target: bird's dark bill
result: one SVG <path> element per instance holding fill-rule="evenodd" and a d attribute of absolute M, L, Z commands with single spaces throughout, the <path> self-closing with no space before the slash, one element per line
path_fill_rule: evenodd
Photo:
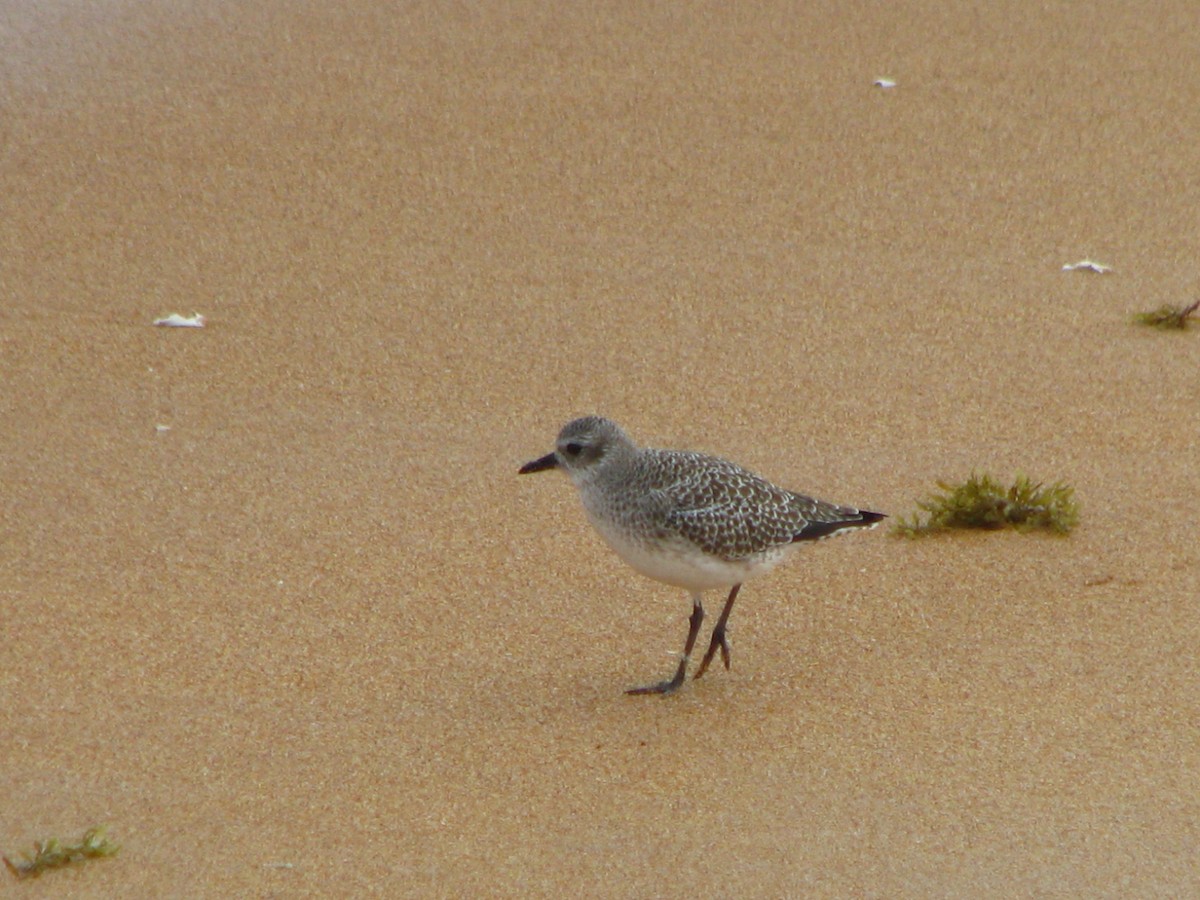
<path fill-rule="evenodd" d="M 527 463 L 520 468 L 519 474 L 527 474 L 554 468 L 558 465 L 555 455 L 556 454 L 552 453 L 545 456 Z"/>

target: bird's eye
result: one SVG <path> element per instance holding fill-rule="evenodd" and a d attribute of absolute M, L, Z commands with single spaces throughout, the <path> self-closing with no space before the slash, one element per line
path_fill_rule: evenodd
<path fill-rule="evenodd" d="M 582 449 L 582 446 L 578 443 L 572 442 L 565 445 L 564 452 L 569 456 L 573 457 L 578 456 Z"/>

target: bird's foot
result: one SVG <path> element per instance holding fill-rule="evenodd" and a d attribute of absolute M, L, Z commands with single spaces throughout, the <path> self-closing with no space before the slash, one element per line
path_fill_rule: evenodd
<path fill-rule="evenodd" d="M 677 690 L 685 681 L 686 671 L 704 615 L 699 593 L 693 596 L 693 610 L 689 622 L 689 633 L 676 671 L 672 679 L 656 684 L 630 689 L 625 692 L 632 695 L 653 694 L 670 694 Z"/>
<path fill-rule="evenodd" d="M 679 666 L 673 678 L 658 683 L 645 686 L 627 689 L 625 693 L 631 695 L 662 694 L 670 694 L 679 689 L 685 681 L 686 669 L 688 660 L 685 656 L 680 662 Z"/>
<path fill-rule="evenodd" d="M 713 632 L 710 644 L 693 678 L 698 679 L 704 674 L 718 649 L 720 649 L 722 660 L 726 669 L 730 669 L 731 648 L 723 627 L 717 627 Z"/>
<path fill-rule="evenodd" d="M 624 692 L 629 695 L 668 694 L 675 692 L 681 685 L 683 681 L 673 679 L 659 683 L 628 689 Z"/>

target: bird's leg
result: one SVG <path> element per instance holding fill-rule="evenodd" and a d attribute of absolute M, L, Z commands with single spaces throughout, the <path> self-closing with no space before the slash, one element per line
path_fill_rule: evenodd
<path fill-rule="evenodd" d="M 655 684 L 627 690 L 626 694 L 664 694 L 673 692 L 683 684 L 689 659 L 695 644 L 696 640 L 704 615 L 700 594 L 696 593 L 692 595 L 693 603 L 693 609 L 689 622 L 689 631 L 682 658 L 672 679 Z"/>
<path fill-rule="evenodd" d="M 710 644 L 694 677 L 698 679 L 704 674 L 719 646 L 723 661 L 726 669 L 730 669 L 730 648 L 726 635 L 726 625 L 741 584 L 736 584 L 731 590 L 719 619 L 712 633 Z"/>

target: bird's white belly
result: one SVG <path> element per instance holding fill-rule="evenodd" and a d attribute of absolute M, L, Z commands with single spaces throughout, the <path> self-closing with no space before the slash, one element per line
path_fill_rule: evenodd
<path fill-rule="evenodd" d="M 718 588 L 727 588 L 770 570 L 786 556 L 789 547 L 785 546 L 773 549 L 744 560 L 728 561 L 706 554 L 688 542 L 678 539 L 661 542 L 633 539 L 624 531 L 594 517 L 593 523 L 603 538 L 626 563 L 647 577 L 694 592 Z"/>

